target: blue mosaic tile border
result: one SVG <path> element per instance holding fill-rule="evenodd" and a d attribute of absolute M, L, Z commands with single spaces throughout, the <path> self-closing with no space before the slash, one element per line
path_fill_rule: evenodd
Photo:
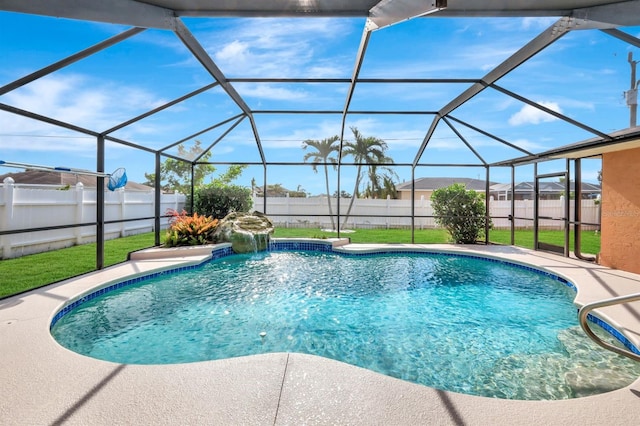
<path fill-rule="evenodd" d="M 587 316 L 587 320 L 601 327 L 616 339 L 627 348 L 627 349 L 635 354 L 640 355 L 640 350 L 633 345 L 625 336 L 616 329 L 598 317 L 589 313 Z"/>
<path fill-rule="evenodd" d="M 221 247 L 213 250 L 211 258 L 204 262 L 199 264 L 183 266 L 166 270 L 155 272 L 145 275 L 136 277 L 109 285 L 82 297 L 74 301 L 56 313 L 53 318 L 50 325 L 50 329 L 63 317 L 71 311 L 81 305 L 95 298 L 115 290 L 162 276 L 201 268 L 205 263 L 235 254 L 231 247 Z"/>
<path fill-rule="evenodd" d="M 271 241 L 268 246 L 268 250 L 273 252 L 284 251 L 296 251 L 294 250 L 308 251 L 331 252 L 338 253 L 333 250 L 333 246 L 330 242 L 326 243 L 310 242 L 286 242 L 276 241 L 278 242 Z"/>
<path fill-rule="evenodd" d="M 540 269 L 500 259 L 459 253 L 416 250 L 384 250 L 364 252 L 356 252 L 336 251 L 331 243 L 271 241 L 268 246 L 268 251 L 276 252 L 281 251 L 316 251 L 336 254 L 349 257 L 370 257 L 388 254 L 407 254 L 452 257 L 463 257 L 503 264 L 519 268 L 543 275 L 561 282 L 576 291 L 576 286 L 564 278 Z M 63 317 L 77 307 L 95 298 L 115 290 L 161 276 L 200 268 L 205 264 L 235 254 L 230 246 L 213 249 L 211 258 L 200 264 L 183 266 L 167 270 L 155 272 L 113 284 L 100 289 L 78 299 L 67 305 L 55 314 L 50 325 L 50 329 Z M 587 319 L 603 328 L 631 351 L 640 355 L 640 350 L 633 345 L 624 335 L 604 321 L 593 315 L 589 314 Z"/>

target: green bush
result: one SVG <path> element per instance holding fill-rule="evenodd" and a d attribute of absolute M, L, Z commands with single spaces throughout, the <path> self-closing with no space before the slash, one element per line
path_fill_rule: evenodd
<path fill-rule="evenodd" d="M 435 219 L 437 223 L 448 231 L 455 243 L 471 244 L 474 243 L 484 236 L 485 218 L 485 205 L 482 194 L 471 190 L 467 190 L 463 184 L 453 184 L 451 186 L 434 191 L 431 197 L 432 205 L 435 215 Z"/>
<path fill-rule="evenodd" d="M 221 219 L 231 212 L 247 212 L 252 208 L 251 190 L 250 188 L 234 185 L 218 185 L 213 184 L 202 186 L 195 190 L 194 199 L 194 210 L 202 215 L 210 216 L 216 219 Z"/>

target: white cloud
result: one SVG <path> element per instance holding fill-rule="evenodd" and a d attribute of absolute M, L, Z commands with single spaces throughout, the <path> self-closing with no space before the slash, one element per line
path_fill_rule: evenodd
<path fill-rule="evenodd" d="M 527 104 L 522 107 L 521 110 L 516 113 L 509 118 L 508 123 L 513 126 L 517 126 L 527 124 L 539 124 L 545 122 L 549 122 L 557 120 L 557 118 L 539 109 Z M 562 111 L 557 103 L 553 102 L 539 102 L 539 104 L 555 112 L 562 113 Z"/>
<path fill-rule="evenodd" d="M 155 107 L 166 102 L 149 92 L 133 86 L 116 85 L 104 80 L 100 81 L 81 75 L 66 75 L 48 76 L 31 83 L 6 95 L 7 103 L 23 109 L 35 112 L 39 114 L 52 117 L 65 122 L 99 131 L 132 117 L 133 115 Z"/>
<path fill-rule="evenodd" d="M 47 76 L 6 94 L 4 98 L 7 104 L 29 111 L 97 132 L 105 130 L 142 112 L 152 109 L 166 102 L 150 92 L 133 86 L 115 85 L 107 80 L 98 80 L 77 74 Z M 26 142 L 17 144 L 20 150 L 33 151 L 80 151 L 91 150 L 95 155 L 95 138 L 72 132 L 35 120 L 7 113 L 0 115 L 0 127 L 2 134 L 0 145 L 5 149 L 15 149 L 17 140 Z"/>
<path fill-rule="evenodd" d="M 545 146 L 538 143 L 533 142 L 527 139 L 517 139 L 509 142 L 512 143 L 512 144 L 526 150 L 531 152 L 540 151 L 546 148 Z"/>
<path fill-rule="evenodd" d="M 311 94 L 303 90 L 290 90 L 286 88 L 273 86 L 264 84 L 252 85 L 246 85 L 237 85 L 238 92 L 244 97 L 252 97 L 264 99 L 279 100 L 302 100 L 307 98 Z"/>
<path fill-rule="evenodd" d="M 526 17 L 522 19 L 522 28 L 526 30 L 531 29 L 545 29 L 549 27 L 559 19 L 558 17 Z"/>
<path fill-rule="evenodd" d="M 239 62 L 246 62 L 247 55 L 249 54 L 249 45 L 245 43 L 238 40 L 235 40 L 230 43 L 226 44 L 223 48 L 216 53 L 216 59 L 221 62 L 232 62 L 230 61 Z"/>
<path fill-rule="evenodd" d="M 243 19 L 230 22 L 238 22 L 222 31 L 218 28 L 203 36 L 206 49 L 227 76 L 235 75 L 269 77 L 331 77 L 348 76 L 353 65 L 351 52 L 344 58 L 338 50 L 343 36 L 351 32 L 349 24 L 340 19 L 315 19 L 309 20 L 287 19 L 268 20 L 260 19 Z"/>

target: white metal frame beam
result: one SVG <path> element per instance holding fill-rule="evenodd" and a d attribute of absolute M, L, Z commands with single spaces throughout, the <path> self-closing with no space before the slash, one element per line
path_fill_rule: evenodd
<path fill-rule="evenodd" d="M 410 19 L 427 15 L 447 8 L 447 0 L 432 0 L 428 1 L 420 0 L 381 0 L 377 5 L 370 9 L 368 18 L 372 29 L 380 29 Z"/>
<path fill-rule="evenodd" d="M 107 1 L 85 0 L 69 0 L 65 1 L 43 0 L 2 0 L 1 5 L 2 10 L 30 14 L 100 22 L 127 25 L 138 27 L 174 30 L 173 26 L 175 15 L 174 11 L 145 3 L 127 0 L 111 0 Z"/>

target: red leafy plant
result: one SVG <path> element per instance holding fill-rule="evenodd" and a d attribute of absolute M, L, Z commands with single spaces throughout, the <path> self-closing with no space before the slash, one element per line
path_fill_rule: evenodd
<path fill-rule="evenodd" d="M 166 213 L 171 216 L 170 223 L 164 243 L 165 247 L 188 246 L 209 244 L 214 242 L 213 235 L 219 223 L 218 219 L 214 219 L 210 216 L 199 215 L 196 213 L 190 215 L 184 210 L 179 213 L 176 210 L 170 209 Z"/>

